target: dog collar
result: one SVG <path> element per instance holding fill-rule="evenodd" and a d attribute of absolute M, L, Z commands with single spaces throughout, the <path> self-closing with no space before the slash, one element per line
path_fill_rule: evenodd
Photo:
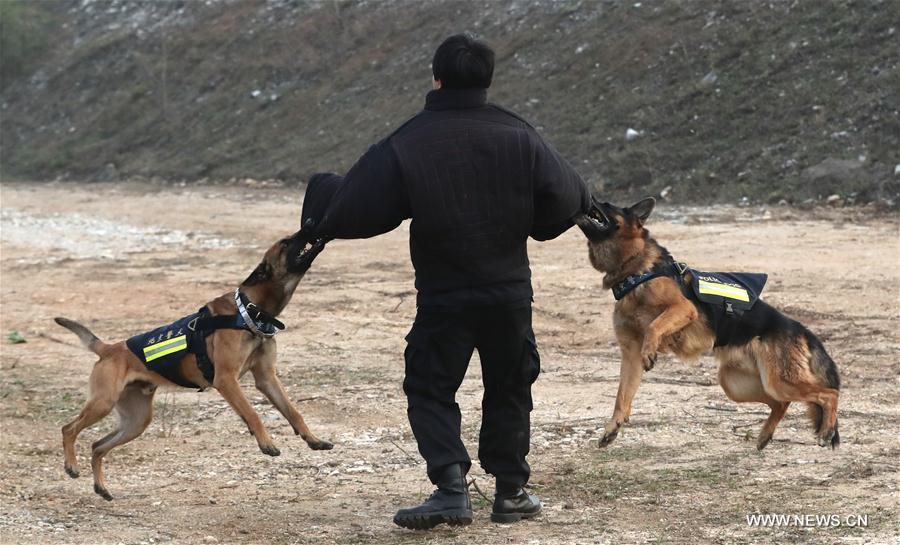
<path fill-rule="evenodd" d="M 239 315 L 247 329 L 255 335 L 268 338 L 273 336 L 280 330 L 284 329 L 285 325 L 274 317 L 263 310 L 253 303 L 237 288 L 234 294 L 235 303 L 238 309 Z"/>
<path fill-rule="evenodd" d="M 623 298 L 641 284 L 659 276 L 669 276 L 680 281 L 688 267 L 684 263 L 672 261 L 668 261 L 654 266 L 651 270 L 641 274 L 634 275 L 630 275 L 612 287 L 614 297 L 617 301 Z"/>

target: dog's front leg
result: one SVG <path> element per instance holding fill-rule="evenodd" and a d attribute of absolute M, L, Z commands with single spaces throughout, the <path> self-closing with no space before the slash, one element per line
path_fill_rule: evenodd
<path fill-rule="evenodd" d="M 251 432 L 256 438 L 262 452 L 271 456 L 279 456 L 280 452 L 274 444 L 257 412 L 253 409 L 241 388 L 236 376 L 229 373 L 221 372 L 217 369 L 213 386 L 223 397 L 246 423 Z"/>
<path fill-rule="evenodd" d="M 290 400 L 275 372 L 276 347 L 274 339 L 264 343 L 258 350 L 255 360 L 251 368 L 257 389 L 264 394 L 288 421 L 296 434 L 300 435 L 312 450 L 331 450 L 334 444 L 320 439 L 309 429 L 302 416 Z"/>
<path fill-rule="evenodd" d="M 657 353 L 661 340 L 665 337 L 673 334 L 682 329 L 698 318 L 697 308 L 685 298 L 681 301 L 668 307 L 649 324 L 645 333 L 641 353 L 641 357 L 644 370 L 649 371 L 654 367 L 657 359 Z"/>
<path fill-rule="evenodd" d="M 605 447 L 615 440 L 622 425 L 628 421 L 631 411 L 632 401 L 639 387 L 644 369 L 642 365 L 640 346 L 640 342 L 617 331 L 622 357 L 620 371 L 620 380 L 613 415 L 605 427 L 604 434 L 599 441 L 599 448 Z"/>

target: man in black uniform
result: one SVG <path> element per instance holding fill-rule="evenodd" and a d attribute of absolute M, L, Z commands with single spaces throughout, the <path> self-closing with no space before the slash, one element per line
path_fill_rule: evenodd
<path fill-rule="evenodd" d="M 494 67 L 494 52 L 485 44 L 466 35 L 455 35 L 441 43 L 432 62 L 434 90 L 428 93 L 424 110 L 367 151 L 345 176 L 318 173 L 310 181 L 304 202 L 303 222 L 323 238 L 367 238 L 390 231 L 410 217 L 410 255 L 416 272 L 417 316 L 407 337 L 405 391 L 408 398 L 408 418 L 436 491 L 422 506 L 398 511 L 393 521 L 404 528 L 430 528 L 440 523 L 467 524 L 473 519 L 465 476 L 472 464 L 460 437 L 461 415 L 455 397 L 475 348 L 479 351 L 484 381 L 483 414 L 478 456 L 484 470 L 496 477 L 496 495 L 491 520 L 508 523 L 536 515 L 542 509 L 539 500 L 523 491 L 531 471 L 526 460 L 530 439 L 531 386 L 540 370 L 531 317 L 532 290 L 526 243 L 529 236 L 541 241 L 555 238 L 573 225 L 572 217 L 588 212 L 591 194 L 582 179 L 528 123 L 509 111 L 485 102 Z"/>

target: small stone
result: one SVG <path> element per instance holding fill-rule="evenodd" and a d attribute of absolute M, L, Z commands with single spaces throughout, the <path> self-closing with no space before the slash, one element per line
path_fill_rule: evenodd
<path fill-rule="evenodd" d="M 211 535 L 210 535 L 203 537 L 203 542 L 206 543 L 217 543 L 219 540 L 215 537 Z"/>
<path fill-rule="evenodd" d="M 896 176 L 900 176 L 900 164 L 896 164 L 894 170 L 894 175 Z"/>
<path fill-rule="evenodd" d="M 713 71 L 711 71 L 702 78 L 700 82 L 702 86 L 711 86 L 716 83 L 718 79 L 718 75 Z"/>
<path fill-rule="evenodd" d="M 628 128 L 626 131 L 625 136 L 626 141 L 633 141 L 640 137 L 642 133 L 632 128 Z"/>

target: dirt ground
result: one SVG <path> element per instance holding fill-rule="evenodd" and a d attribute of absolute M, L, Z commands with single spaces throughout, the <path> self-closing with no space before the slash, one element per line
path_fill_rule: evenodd
<path fill-rule="evenodd" d="M 74 481 L 64 474 L 60 427 L 80 411 L 94 358 L 51 319 L 61 315 L 82 321 L 105 340 L 119 340 L 195 311 L 203 302 L 232 289 L 253 269 L 267 244 L 297 227 L 302 196 L 297 190 L 233 187 L 169 187 L 141 185 L 5 184 L 2 188 L 2 372 L 0 376 L 0 542 L 22 544 L 281 543 L 786 543 L 900 543 L 900 336 L 898 219 L 856 210 L 800 211 L 787 208 L 661 208 L 648 227 L 677 257 L 700 269 L 764 271 L 770 275 L 765 298 L 818 333 L 840 368 L 844 384 L 839 411 L 843 444 L 836 452 L 817 447 L 801 406 L 793 406 L 765 452 L 756 452 L 754 438 L 768 410 L 762 405 L 730 403 L 717 385 L 715 365 L 709 357 L 691 366 L 666 357 L 644 378 L 631 422 L 607 450 L 597 449 L 598 431 L 611 413 L 618 375 L 618 357 L 611 326 L 612 295 L 600 289 L 601 276 L 589 267 L 582 235 L 574 229 L 552 243 L 530 243 L 535 292 L 535 328 L 544 368 L 534 393 L 531 490 L 546 503 L 542 517 L 509 527 L 489 523 L 489 503 L 472 488 L 477 520 L 470 527 L 412 533 L 392 525 L 394 510 L 421 501 L 431 490 L 407 422 L 402 388 L 404 336 L 416 311 L 405 226 L 373 240 L 333 242 L 318 259 L 283 316 L 289 328 L 278 336 L 280 376 L 314 431 L 337 444 L 333 451 L 310 451 L 245 376 L 244 387 L 283 452 L 277 459 L 262 454 L 242 423 L 216 392 L 178 391 L 157 395 L 155 420 L 143 436 L 107 456 L 107 480 L 115 500 L 108 503 L 91 491 L 88 446 L 115 425 L 112 416 L 82 434 L 77 445 L 83 477 Z M 481 394 L 479 365 L 474 361 L 458 397 L 464 416 L 464 438 L 473 455 L 476 450 Z M 839 527 L 751 527 L 748 514 L 839 515 Z M 493 483 L 476 464 L 471 474 L 479 488 L 489 495 Z M 6 336 L 18 330 L 27 342 L 13 345 Z M 853 525 L 856 515 L 868 515 L 867 527 Z"/>

